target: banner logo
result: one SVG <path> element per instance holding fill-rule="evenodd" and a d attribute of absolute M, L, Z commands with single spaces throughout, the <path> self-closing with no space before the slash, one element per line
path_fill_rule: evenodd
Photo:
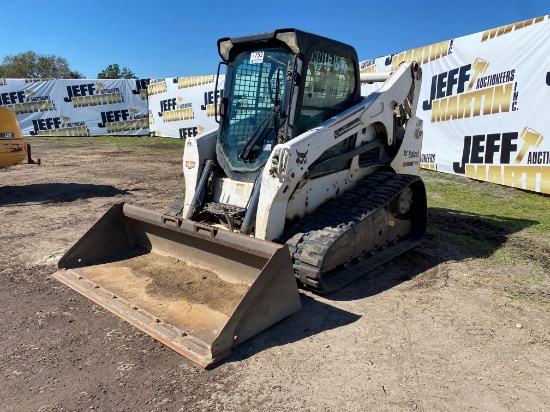
<path fill-rule="evenodd" d="M 34 130 L 30 131 L 30 135 L 35 136 L 89 136 L 89 132 L 86 126 L 85 122 L 70 122 L 71 119 L 66 116 L 60 116 L 62 117 L 45 118 L 34 120 L 32 120 Z"/>
<path fill-rule="evenodd" d="M 421 64 L 425 64 L 446 56 L 452 54 L 452 50 L 454 39 L 442 42 L 403 52 L 395 55 L 389 56 L 386 60 L 385 65 L 388 66 L 391 64 L 391 69 L 392 71 L 396 70 L 399 65 L 404 62 L 410 62 L 415 61 Z"/>
<path fill-rule="evenodd" d="M 119 88 L 114 88 L 106 89 L 105 84 L 98 81 L 99 82 L 68 86 L 66 87 L 67 91 L 67 96 L 63 98 L 66 103 L 72 102 L 74 108 L 111 104 L 115 104 L 125 102 Z"/>
<path fill-rule="evenodd" d="M 98 128 L 107 128 L 106 133 L 115 133 L 135 130 L 146 129 L 149 127 L 148 114 L 139 115 L 139 110 L 132 108 L 128 109 L 101 112 L 102 123 L 98 123 Z"/>
<path fill-rule="evenodd" d="M 218 89 L 220 90 L 205 92 L 204 95 L 204 104 L 201 105 L 201 111 L 206 111 L 209 118 L 215 115 L 216 111 L 219 113 L 220 111 L 220 103 L 217 104 L 217 109 L 215 103 L 215 96 L 218 103 L 224 96 L 224 89 Z"/>
<path fill-rule="evenodd" d="M 520 133 L 516 132 L 496 133 L 481 135 L 465 136 L 461 161 L 452 163 L 454 172 L 471 178 L 523 189 L 548 193 L 550 187 L 550 151 L 539 151 L 533 150 L 540 146 L 544 138 L 542 134 L 526 126 Z M 493 164 L 496 156 L 499 164 Z M 539 181 L 540 188 L 536 188 Z M 517 151 L 517 155 L 513 156 Z"/>
<path fill-rule="evenodd" d="M 483 59 L 477 58 L 474 63 L 462 66 L 433 76 L 431 81 L 430 99 L 423 102 L 423 111 L 431 111 L 431 123 L 440 122 L 500 113 L 518 110 L 518 96 L 517 83 L 513 83 L 515 76 L 515 69 L 510 70 L 490 75 L 484 76 L 489 67 L 489 63 Z"/>
<path fill-rule="evenodd" d="M 372 73 L 376 71 L 376 69 L 375 60 L 366 60 L 368 61 L 364 61 L 360 62 L 360 73 Z"/>
<path fill-rule="evenodd" d="M 150 79 L 137 79 L 135 80 L 136 88 L 132 90 L 132 94 L 137 95 L 139 93 L 142 100 L 147 100 L 148 95 L 147 92 L 147 88 L 150 82 Z"/>
<path fill-rule="evenodd" d="M 215 76 L 197 76 L 183 77 L 173 78 L 173 83 L 178 83 L 178 89 L 188 88 L 201 85 L 213 83 L 215 80 Z"/>
<path fill-rule="evenodd" d="M 147 94 L 150 96 L 161 93 L 165 93 L 167 90 L 166 80 L 155 79 L 151 79 L 149 84 L 147 87 Z"/>
<path fill-rule="evenodd" d="M 194 119 L 194 115 L 192 103 L 183 103 L 183 98 L 179 97 L 159 101 L 161 110 L 158 113 L 159 117 L 162 117 L 163 122 L 171 122 L 185 120 Z"/>
<path fill-rule="evenodd" d="M 420 166 L 421 168 L 426 169 L 437 171 L 437 166 L 435 162 L 436 154 L 426 154 L 422 153 L 421 155 Z"/>
<path fill-rule="evenodd" d="M 550 17 L 550 16 L 543 16 L 507 25 L 484 31 L 482 35 L 481 43 L 491 39 L 522 29 L 541 22 Z"/>
<path fill-rule="evenodd" d="M 525 127 L 521 133 L 520 136 L 523 143 L 516 158 L 514 162 L 516 164 L 520 164 L 528 150 L 532 148 L 538 148 L 542 142 L 544 136 L 529 127 Z M 549 151 L 541 152 L 531 152 L 530 150 L 527 160 L 527 164 L 550 164 L 549 157 Z"/>
<path fill-rule="evenodd" d="M 203 133 L 204 133 L 204 127 L 200 126 L 190 127 L 179 128 L 179 134 L 180 138 L 183 138 L 194 137 Z"/>
<path fill-rule="evenodd" d="M 28 78 L 24 79 L 25 83 L 31 83 L 44 82 L 48 81 L 57 80 L 54 78 Z"/>
<path fill-rule="evenodd" d="M 55 110 L 56 109 L 54 104 L 51 100 L 50 96 L 36 96 L 33 90 L 28 89 L 24 91 L 21 90 L 0 94 L 0 105 L 18 114 L 34 113 L 39 112 Z"/>

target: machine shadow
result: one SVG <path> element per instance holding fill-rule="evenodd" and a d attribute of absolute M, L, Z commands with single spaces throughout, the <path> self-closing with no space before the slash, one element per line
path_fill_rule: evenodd
<path fill-rule="evenodd" d="M 300 341 L 316 334 L 351 324 L 361 318 L 361 315 L 354 314 L 317 300 L 303 293 L 300 293 L 302 308 L 298 311 L 265 330 L 233 349 L 231 355 L 218 364 L 214 365 L 214 368 L 222 364 L 236 362 L 246 359 L 266 349 Z"/>
<path fill-rule="evenodd" d="M 230 363 L 248 358 L 266 349 L 296 342 L 325 331 L 348 325 L 362 317 L 338 308 L 325 301 L 351 301 L 370 297 L 388 290 L 425 272 L 446 261 L 458 261 L 466 259 L 488 257 L 505 244 L 510 235 L 528 227 L 538 224 L 536 220 L 516 219 L 492 215 L 483 215 L 439 208 L 430 208 L 428 212 L 428 232 L 422 244 L 339 290 L 329 295 L 323 295 L 323 302 L 304 293 L 300 293 L 302 309 L 240 345 L 221 363 Z"/>
<path fill-rule="evenodd" d="M 17 186 L 8 186 L 0 187 L 0 206 L 32 204 L 40 204 L 70 202 L 81 199 L 100 197 L 113 197 L 117 195 L 125 195 L 131 193 L 126 190 L 121 190 L 109 185 L 82 184 L 76 183 L 48 183 L 44 184 L 33 184 Z"/>
<path fill-rule="evenodd" d="M 328 300 L 345 301 L 360 299 L 381 293 L 405 281 L 410 280 L 444 262 L 449 261 L 458 261 L 474 258 L 485 258 L 490 256 L 507 242 L 509 236 L 527 227 L 538 224 L 537 220 L 517 219 L 492 215 L 483 215 L 440 208 L 429 208 L 428 213 L 427 233 L 425 239 L 420 245 L 360 278 L 349 285 L 327 296 Z"/>

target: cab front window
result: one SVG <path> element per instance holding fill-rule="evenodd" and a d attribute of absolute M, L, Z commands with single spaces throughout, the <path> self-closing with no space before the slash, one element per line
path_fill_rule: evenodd
<path fill-rule="evenodd" d="M 287 67 L 292 60 L 292 56 L 285 48 L 268 48 L 260 50 L 243 52 L 228 66 L 225 95 L 228 100 L 226 116 L 222 119 L 222 125 L 220 139 L 221 150 L 232 170 L 243 172 L 254 171 L 263 166 L 276 143 L 278 129 L 282 124 L 281 114 L 284 110 L 282 106 L 284 99 Z"/>

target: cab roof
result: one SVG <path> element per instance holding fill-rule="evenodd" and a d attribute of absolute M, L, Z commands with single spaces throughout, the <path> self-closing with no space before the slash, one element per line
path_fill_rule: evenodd
<path fill-rule="evenodd" d="M 226 37 L 218 40 L 218 50 L 221 58 L 226 62 L 232 61 L 237 55 L 244 51 L 248 51 L 260 48 L 273 47 L 284 47 L 290 50 L 294 54 L 307 55 L 309 50 L 313 47 L 317 49 L 332 50 L 337 50 L 339 55 L 351 58 L 357 62 L 358 60 L 356 50 L 350 45 L 331 39 L 292 28 L 287 28 L 268 32 L 236 37 Z M 230 48 L 222 51 L 222 47 Z"/>

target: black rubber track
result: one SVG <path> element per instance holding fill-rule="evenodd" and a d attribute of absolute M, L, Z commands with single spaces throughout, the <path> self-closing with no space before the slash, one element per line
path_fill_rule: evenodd
<path fill-rule="evenodd" d="M 420 177 L 383 171 L 377 171 L 360 181 L 357 186 L 340 197 L 325 204 L 298 222 L 285 234 L 283 241 L 289 246 L 296 278 L 309 289 L 321 293 L 327 293 L 337 290 L 417 245 L 424 239 L 427 217 L 426 195 L 424 185 Z M 407 187 L 410 187 L 413 193 L 413 202 L 410 209 L 402 218 L 410 221 L 411 229 L 408 234 L 358 256 L 325 273 L 321 273 L 324 259 L 331 251 L 331 247 L 339 238 L 355 228 L 379 210 L 385 207 Z"/>

